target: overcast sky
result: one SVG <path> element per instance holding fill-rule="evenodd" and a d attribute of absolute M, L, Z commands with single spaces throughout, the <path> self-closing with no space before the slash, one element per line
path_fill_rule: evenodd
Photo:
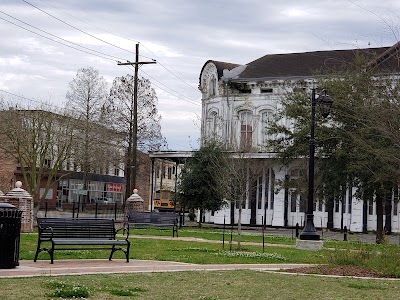
<path fill-rule="evenodd" d="M 400 0 L 351 0 L 319 1 L 313 0 L 212 0 L 13 0 L 0 0 L 0 96 L 11 98 L 6 92 L 63 107 L 68 86 L 79 68 L 90 66 L 98 70 L 111 86 L 113 78 L 134 72 L 126 67 L 117 65 L 117 60 L 134 61 L 135 43 L 140 41 L 140 61 L 155 59 L 160 63 L 142 66 L 139 75 L 151 80 L 159 98 L 158 109 L 162 116 L 162 133 L 166 137 L 170 150 L 190 150 L 198 147 L 198 139 L 200 135 L 201 95 L 198 89 L 198 79 L 202 66 L 209 59 L 241 64 L 245 64 L 267 54 L 389 46 L 398 41 L 400 18 Z M 86 47 L 83 51 L 96 50 L 95 54 L 114 56 L 106 59 L 71 48 L 79 45 Z M 35 102 L 13 96 L 12 101 L 34 106 Z M 78 45 L 68 44 L 68 40 Z"/>

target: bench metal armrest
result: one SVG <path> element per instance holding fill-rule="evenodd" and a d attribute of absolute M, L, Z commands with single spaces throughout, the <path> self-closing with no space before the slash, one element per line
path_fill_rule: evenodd
<path fill-rule="evenodd" d="M 116 230 L 116 234 L 120 231 L 122 230 L 124 236 L 126 231 L 127 234 L 126 239 L 126 241 L 129 237 L 129 224 L 127 223 L 125 224 L 124 225 L 124 226 Z"/>
<path fill-rule="evenodd" d="M 54 238 L 53 237 L 53 232 L 54 234 L 53 229 L 50 225 L 49 227 L 40 228 L 39 231 L 39 236 L 40 236 L 43 230 L 49 230 L 51 231 L 51 235 L 50 239 Z"/>

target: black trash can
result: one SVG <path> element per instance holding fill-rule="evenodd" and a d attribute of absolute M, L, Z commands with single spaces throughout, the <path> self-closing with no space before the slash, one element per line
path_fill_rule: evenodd
<path fill-rule="evenodd" d="M 0 269 L 7 269 L 14 268 L 19 265 L 19 249 L 20 241 L 21 219 L 22 211 L 20 211 L 14 206 L 10 204 L 6 203 L 0 203 Z"/>

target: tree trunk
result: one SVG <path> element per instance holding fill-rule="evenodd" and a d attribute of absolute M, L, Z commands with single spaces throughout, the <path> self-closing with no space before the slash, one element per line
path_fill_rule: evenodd
<path fill-rule="evenodd" d="M 237 245 L 237 250 L 241 251 L 241 225 L 242 209 L 242 203 L 240 202 L 238 214 L 238 223 L 237 227 L 238 232 Z"/>
<path fill-rule="evenodd" d="M 199 212 L 199 228 L 203 227 L 202 226 L 203 213 L 203 209 L 200 209 Z"/>
<path fill-rule="evenodd" d="M 379 244 L 383 244 L 384 242 L 384 236 L 383 217 L 383 212 L 384 214 L 383 205 L 383 197 L 382 193 L 378 192 L 376 194 L 376 209 L 377 221 L 376 228 L 377 226 L 376 235 L 376 243 Z"/>

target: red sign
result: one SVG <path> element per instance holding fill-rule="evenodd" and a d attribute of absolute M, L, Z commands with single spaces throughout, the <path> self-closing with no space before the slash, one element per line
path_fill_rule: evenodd
<path fill-rule="evenodd" d="M 114 183 L 107 183 L 107 190 L 110 191 L 119 191 L 119 192 L 123 190 L 123 186 L 122 184 Z"/>

